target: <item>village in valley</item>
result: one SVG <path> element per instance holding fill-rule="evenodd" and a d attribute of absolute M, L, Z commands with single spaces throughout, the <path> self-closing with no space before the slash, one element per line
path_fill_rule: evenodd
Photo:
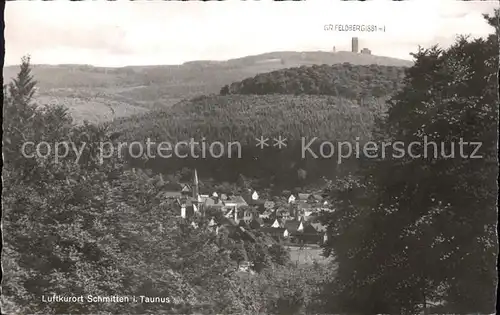
<path fill-rule="evenodd" d="M 213 233 L 219 234 L 223 229 L 233 236 L 246 241 L 255 242 L 257 234 L 266 236 L 268 246 L 275 244 L 282 244 L 290 249 L 319 248 L 327 239 L 326 227 L 319 223 L 319 217 L 322 213 L 334 211 L 329 204 L 320 193 L 312 192 L 292 193 L 280 198 L 260 198 L 258 190 L 248 189 L 243 193 L 228 191 L 200 191 L 199 181 L 196 169 L 191 183 L 165 184 L 164 198 L 173 202 L 179 217 L 194 228 L 198 228 L 197 219 L 204 218 L 209 220 L 208 226 Z"/>

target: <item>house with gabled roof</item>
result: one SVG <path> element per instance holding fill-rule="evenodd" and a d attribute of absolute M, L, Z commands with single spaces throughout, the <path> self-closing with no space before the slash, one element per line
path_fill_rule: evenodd
<path fill-rule="evenodd" d="M 326 226 L 325 226 L 322 224 L 318 222 L 314 222 L 316 223 L 310 223 L 310 225 L 314 227 L 317 232 L 326 232 Z"/>
<path fill-rule="evenodd" d="M 179 191 L 167 191 L 159 194 L 161 194 L 161 197 L 168 199 L 177 199 L 181 197 L 182 197 L 182 193 Z"/>
<path fill-rule="evenodd" d="M 181 193 L 184 194 L 191 194 L 192 190 L 191 186 L 189 184 L 185 183 L 184 183 L 182 184 L 181 185 Z"/>
<path fill-rule="evenodd" d="M 248 189 L 245 193 L 243 193 L 241 197 L 242 197 L 249 206 L 257 207 L 261 207 L 264 208 L 265 200 L 263 200 L 259 199 L 259 196 L 257 192 L 253 190 Z"/>
<path fill-rule="evenodd" d="M 290 209 L 292 208 L 285 206 L 280 206 L 275 209 L 275 213 L 276 217 L 281 218 L 288 217 L 290 213 Z"/>
<path fill-rule="evenodd" d="M 287 220 L 290 220 L 292 217 L 290 213 L 290 209 L 284 208 L 285 207 L 281 207 L 277 209 L 276 209 L 274 213 L 274 217 L 275 219 L 279 219 L 283 222 Z"/>
<path fill-rule="evenodd" d="M 225 202 L 224 200 L 224 205 L 227 207 L 234 207 L 236 208 L 241 207 L 248 206 L 247 202 L 240 196 L 230 196 Z"/>
<path fill-rule="evenodd" d="M 272 225 L 269 227 L 276 228 L 284 228 L 284 222 L 280 219 L 276 218 Z"/>
<path fill-rule="evenodd" d="M 210 196 L 203 195 L 199 195 L 198 198 L 200 204 L 205 204 L 207 200 L 209 197 Z"/>
<path fill-rule="evenodd" d="M 234 221 L 232 218 L 222 217 L 221 220 L 220 225 L 222 229 L 226 229 L 229 233 L 232 238 L 241 239 L 253 242 L 256 242 L 257 240 L 256 236 L 252 233 L 247 225 L 243 221 L 239 222 Z"/>
<path fill-rule="evenodd" d="M 286 222 L 285 223 L 285 228 L 287 231 L 287 237 L 293 242 L 303 243 L 310 244 L 316 244 L 321 243 L 324 232 L 318 232 L 314 226 L 308 222 L 303 220 L 291 220 Z"/>
<path fill-rule="evenodd" d="M 318 202 L 322 202 L 324 198 L 319 194 L 313 194 L 311 195 L 314 200 Z"/>
<path fill-rule="evenodd" d="M 317 244 L 322 242 L 322 237 L 323 239 L 324 232 L 321 232 L 317 231 L 315 227 L 307 222 L 304 223 L 304 228 L 302 232 L 299 236 L 299 240 L 300 238 L 304 243 L 313 244 Z"/>
<path fill-rule="evenodd" d="M 224 202 L 218 198 L 210 197 L 201 199 L 205 201 L 203 203 L 205 208 L 213 208 L 222 209 L 224 206 Z"/>
<path fill-rule="evenodd" d="M 229 207 L 226 206 L 222 209 L 225 210 L 224 216 L 228 218 L 232 218 L 237 224 L 241 221 L 243 221 L 247 223 L 247 224 L 251 222 L 254 218 L 254 215 L 252 210 L 248 208 L 245 207 L 239 208 L 233 204 Z"/>
<path fill-rule="evenodd" d="M 311 224 L 315 229 L 318 233 L 322 235 L 322 242 L 325 243 L 328 241 L 328 235 L 326 226 L 322 225 L 322 224 L 318 222 L 316 223 L 311 223 Z"/>
<path fill-rule="evenodd" d="M 286 228 L 283 233 L 283 237 L 286 239 L 288 239 L 290 237 L 290 233 Z"/>
<path fill-rule="evenodd" d="M 296 197 L 292 194 L 288 197 L 288 203 L 294 203 L 296 201 Z"/>
<path fill-rule="evenodd" d="M 308 209 L 310 210 L 304 210 L 302 215 L 302 219 L 306 221 L 307 221 L 311 220 L 315 218 L 317 214 L 317 211 L 312 209 Z"/>
<path fill-rule="evenodd" d="M 254 200 L 259 200 L 259 193 L 258 195 L 257 191 L 254 190 L 251 195 L 251 199 Z"/>
<path fill-rule="evenodd" d="M 286 238 L 285 233 L 286 229 L 284 228 L 263 227 L 262 227 L 259 230 L 259 231 L 272 237 L 274 240 L 279 242 L 280 241 L 284 240 Z"/>

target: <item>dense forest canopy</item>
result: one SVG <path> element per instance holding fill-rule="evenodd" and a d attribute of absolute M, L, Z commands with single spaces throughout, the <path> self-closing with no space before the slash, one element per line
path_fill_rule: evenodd
<path fill-rule="evenodd" d="M 179 103 L 172 108 L 127 118 L 115 120 L 112 125 L 115 130 L 121 134 L 120 139 L 130 141 L 142 141 L 148 138 L 157 141 L 175 141 L 205 138 L 209 141 L 238 141 L 243 145 L 253 145 L 256 137 L 263 135 L 270 136 L 276 136 L 280 134 L 290 139 L 299 140 L 305 136 L 331 140 L 344 140 L 370 136 L 370 128 L 376 116 L 383 112 L 384 104 L 374 99 L 371 107 L 360 107 L 352 100 L 329 96 L 251 95 L 231 95 L 229 96 L 204 96 Z"/>
<path fill-rule="evenodd" d="M 194 160 L 173 158 L 168 161 L 155 159 L 149 162 L 147 167 L 159 172 L 175 171 L 185 167 L 198 168 L 203 176 L 213 177 L 216 173 L 220 180 L 235 180 L 239 174 L 251 177 L 260 177 L 266 183 L 298 185 L 324 177 L 336 176 L 338 169 L 338 160 L 310 162 L 311 157 L 301 155 L 302 139 L 307 143 L 314 138 L 313 147 L 318 147 L 323 140 L 335 143 L 342 141 L 361 142 L 370 140 L 373 123 L 386 112 L 385 101 L 402 86 L 405 68 L 374 65 L 364 66 L 345 64 L 300 67 L 281 70 L 264 74 L 235 83 L 222 89 L 220 96 L 203 96 L 181 102 L 170 108 L 116 120 L 112 124 L 112 129 L 120 134 L 120 140 L 128 142 L 150 140 L 154 142 L 171 141 L 188 141 L 192 138 L 199 142 L 203 137 L 208 143 L 216 141 L 226 143 L 237 141 L 242 145 L 242 158 L 238 160 L 232 159 L 212 159 Z M 272 139 L 281 136 L 287 139 L 286 149 L 277 150 L 271 146 L 266 150 L 255 148 L 256 140 L 262 136 Z M 299 170 L 308 171 L 307 181 L 299 180 L 296 175 Z M 347 170 L 357 164 L 353 160 L 349 167 L 344 165 Z"/>
<path fill-rule="evenodd" d="M 341 64 L 304 66 L 279 70 L 267 73 L 259 74 L 252 78 L 247 79 L 224 86 L 220 91 L 221 95 L 232 94 L 292 94 L 329 95 L 358 100 L 370 97 L 380 98 L 392 94 L 402 86 L 402 81 L 405 75 L 405 67 L 373 65 L 353 65 L 348 63 Z"/>
<path fill-rule="evenodd" d="M 335 143 L 340 141 L 363 142 L 370 138 L 374 120 L 383 112 L 384 104 L 380 101 L 374 100 L 371 106 L 363 107 L 357 106 L 354 101 L 330 96 L 254 95 L 231 95 L 227 96 L 207 96 L 180 103 L 170 109 L 114 121 L 112 126 L 120 135 L 119 140 L 129 143 L 136 141 L 144 142 L 149 138 L 155 143 L 167 141 L 175 144 L 179 141 L 188 141 L 192 138 L 199 143 L 205 138 L 207 146 L 214 142 L 222 142 L 226 151 L 230 149 L 229 143 L 234 142 L 241 144 L 240 156 L 224 154 L 221 158 L 213 158 L 209 155 L 205 158 L 150 158 L 144 166 L 158 172 L 167 173 L 180 170 L 185 167 L 197 168 L 201 176 L 226 181 L 235 181 L 239 174 L 252 178 L 260 178 L 265 187 L 272 183 L 294 187 L 322 178 L 334 176 L 339 170 L 337 158 L 333 157 L 329 159 L 319 159 L 309 154 L 302 154 L 303 143 L 314 142 L 311 146 L 316 153 L 320 144 L 324 141 Z M 268 147 L 262 149 L 256 146 L 256 140 L 262 136 L 270 138 Z M 273 138 L 287 138 L 286 147 L 280 149 L 274 146 Z M 297 178 L 297 172 L 301 169 L 308 172 L 307 181 Z M 340 169 L 352 167 L 356 161 L 342 161 Z"/>
<path fill-rule="evenodd" d="M 330 192 L 337 211 L 323 218 L 332 234 L 325 252 L 332 252 L 339 265 L 338 275 L 328 288 L 336 297 L 330 300 L 331 307 L 341 313 L 374 314 L 460 313 L 465 314 L 477 313 L 490 314 L 495 312 L 498 277 L 496 266 L 498 255 L 498 236 L 497 232 L 499 91 L 498 80 L 499 58 L 499 9 L 493 15 L 484 17 L 496 31 L 486 38 L 470 39 L 460 36 L 448 50 L 435 47 L 420 50 L 414 54 L 416 64 L 408 70 L 402 90 L 391 98 L 387 116 L 376 125 L 375 139 L 382 141 L 424 142 L 426 138 L 438 144 L 446 144 L 447 150 L 430 149 L 425 156 L 426 147 L 422 146 L 416 152 L 421 158 L 373 159 L 348 176 L 331 184 Z M 474 158 L 466 158 L 475 148 L 467 145 L 463 151 L 466 155 L 458 155 L 457 141 L 480 143 L 479 155 Z"/>
<path fill-rule="evenodd" d="M 359 66 L 346 64 L 316 66 L 293 68 L 267 73 L 232 84 L 228 94 L 251 94 L 253 95 L 202 96 L 180 102 L 171 108 L 159 110 L 129 118 L 116 119 L 113 123 L 113 128 L 121 133 L 123 140 L 134 141 L 142 141 L 149 137 L 157 141 L 166 140 L 181 140 L 204 137 L 211 141 L 237 140 L 244 144 L 253 143 L 254 138 L 264 134 L 271 136 L 279 133 L 292 139 L 299 139 L 303 136 L 314 136 L 319 138 L 340 140 L 368 136 L 374 117 L 385 112 L 385 100 L 402 86 L 405 68 L 375 65 L 367 66 Z M 366 106 L 361 106 L 358 96 L 362 96 Z M 294 93 L 311 95 L 290 96 Z"/>

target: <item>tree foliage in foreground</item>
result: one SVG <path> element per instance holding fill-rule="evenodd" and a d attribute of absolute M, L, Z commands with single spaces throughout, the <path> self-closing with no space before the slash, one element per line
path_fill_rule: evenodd
<path fill-rule="evenodd" d="M 496 26 L 497 34 L 484 39 L 469 40 L 461 38 L 449 49 L 443 50 L 436 47 L 419 51 L 415 56 L 415 65 L 409 69 L 403 90 L 391 99 L 388 117 L 380 123 L 378 139 L 382 141 L 424 142 L 424 137 L 438 144 L 437 152 L 430 145 L 427 157 L 398 159 L 389 157 L 369 163 L 357 174 L 336 183 L 331 189 L 338 211 L 324 220 L 328 223 L 331 237 L 325 252 L 334 252 L 339 265 L 338 276 L 325 292 L 332 296 L 329 311 L 364 314 L 385 313 L 412 314 L 429 311 L 434 304 L 441 304 L 440 309 L 435 307 L 433 311 L 451 313 L 494 313 L 497 280 L 496 267 L 498 248 L 496 230 L 497 166 L 498 94 L 498 10 L 496 16 L 487 18 L 492 26 Z M 482 142 L 481 149 L 476 153 L 483 158 L 475 159 L 461 158 L 458 144 L 461 138 L 466 142 Z M 451 142 L 455 142 L 455 157 L 444 158 L 440 143 L 445 143 L 446 155 L 450 152 Z M 414 154 L 424 154 L 423 146 L 413 149 Z M 471 154 L 475 147 L 465 147 L 464 154 Z"/>

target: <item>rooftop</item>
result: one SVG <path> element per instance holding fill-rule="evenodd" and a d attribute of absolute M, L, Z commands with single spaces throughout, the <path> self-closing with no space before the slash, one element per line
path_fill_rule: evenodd
<path fill-rule="evenodd" d="M 235 204 L 238 206 L 246 206 L 248 205 L 246 201 L 240 196 L 230 196 L 232 197 L 228 197 L 228 198 L 225 202 L 226 206 L 228 204 Z"/>

